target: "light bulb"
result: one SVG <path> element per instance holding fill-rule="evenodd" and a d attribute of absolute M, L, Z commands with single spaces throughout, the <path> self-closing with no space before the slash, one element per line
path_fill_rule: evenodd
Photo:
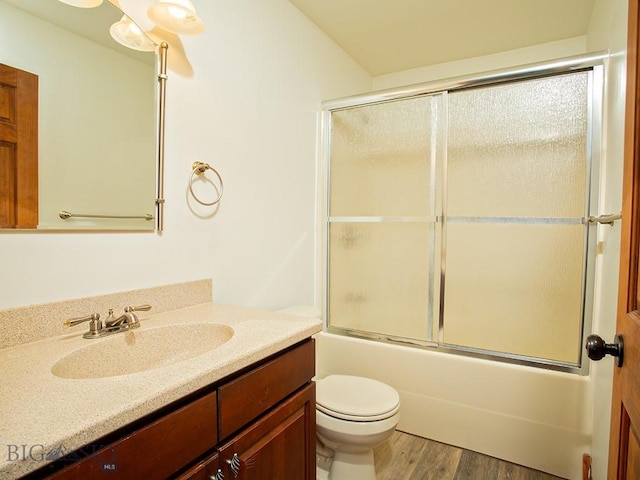
<path fill-rule="evenodd" d="M 160 0 L 148 8 L 147 13 L 150 19 L 157 25 L 163 29 L 175 34 L 194 35 L 204 32 L 204 24 L 196 12 L 191 0 Z"/>

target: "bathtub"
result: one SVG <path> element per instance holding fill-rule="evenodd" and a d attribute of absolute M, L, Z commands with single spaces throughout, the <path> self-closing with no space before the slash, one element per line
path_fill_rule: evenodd
<path fill-rule="evenodd" d="M 347 374 L 371 377 L 389 384 L 400 392 L 401 406 L 398 430 L 481 453 L 573 480 L 582 480 L 582 454 L 590 452 L 592 425 L 592 391 L 589 387 L 588 377 L 524 366 L 509 364 L 430 350 L 401 346 L 322 332 L 316 335 L 318 378 L 333 374 Z"/>

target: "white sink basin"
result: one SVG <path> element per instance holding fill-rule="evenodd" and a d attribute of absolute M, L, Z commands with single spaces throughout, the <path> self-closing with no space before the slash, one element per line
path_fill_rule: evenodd
<path fill-rule="evenodd" d="M 199 324 L 181 324 L 152 328 L 141 328 L 98 339 L 86 340 L 87 346 L 68 354 L 56 362 L 50 370 L 57 377 L 76 379 L 99 378 L 117 376 L 150 370 L 175 364 L 210 351 L 224 344 L 234 336 L 234 330 L 227 325 L 203 323 Z"/>

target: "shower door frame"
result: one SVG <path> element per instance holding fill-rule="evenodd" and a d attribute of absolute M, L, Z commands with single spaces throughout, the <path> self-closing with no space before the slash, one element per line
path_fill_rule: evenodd
<path fill-rule="evenodd" d="M 494 71 L 476 75 L 465 76 L 386 90 L 323 102 L 321 109 L 320 146 L 319 190 L 321 194 L 319 222 L 322 239 L 321 292 L 326 330 L 332 333 L 378 341 L 424 348 L 432 348 L 438 351 L 509 363 L 531 366 L 552 370 L 587 375 L 589 365 L 581 348 L 582 340 L 591 330 L 593 312 L 595 273 L 595 254 L 598 226 L 591 224 L 585 231 L 585 264 L 583 270 L 582 329 L 579 336 L 580 340 L 578 363 L 570 363 L 502 352 L 496 352 L 461 346 L 449 345 L 443 342 L 443 312 L 444 288 L 439 289 L 438 298 L 430 296 L 429 302 L 439 302 L 438 316 L 425 319 L 425 326 L 429 331 L 430 340 L 423 341 L 329 325 L 328 313 L 329 271 L 329 224 L 333 223 L 329 217 L 330 179 L 331 113 L 335 111 L 421 96 L 441 94 L 446 98 L 447 93 L 472 87 L 496 85 L 522 80 L 527 80 L 587 70 L 591 70 L 588 103 L 590 121 L 587 127 L 587 167 L 586 204 L 589 212 L 597 212 L 600 186 L 600 175 L 593 175 L 600 170 L 600 135 L 602 123 L 602 104 L 604 68 L 608 55 L 604 52 L 590 54 Z M 445 284 L 444 251 L 441 247 L 440 272 L 437 284 L 441 286 Z M 434 291 L 435 274 L 429 278 L 430 294 Z M 432 322 L 438 320 L 438 331 L 435 340 Z M 587 224 L 590 213 L 586 212 L 580 223 Z M 442 217 L 436 217 L 435 225 L 445 223 Z M 446 225 L 442 225 L 442 243 L 446 232 Z M 429 249 L 435 249 L 435 239 Z"/>

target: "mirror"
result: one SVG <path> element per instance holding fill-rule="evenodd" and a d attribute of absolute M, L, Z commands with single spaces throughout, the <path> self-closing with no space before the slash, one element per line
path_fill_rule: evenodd
<path fill-rule="evenodd" d="M 123 13 L 108 1 L 95 8 L 76 8 L 55 0 L 0 0 L 0 63 L 37 75 L 38 89 L 37 180 L 37 231 L 68 230 L 154 230 L 156 212 L 157 88 L 156 54 L 152 52 L 139 52 L 120 46 L 109 34 L 109 27 L 122 18 Z M 6 169 L 1 165 L 8 160 L 0 147 L 0 173 L 6 177 Z M 5 202 L 8 196 L 6 191 L 0 190 L 0 202 Z M 60 218 L 63 211 L 71 213 L 71 218 Z M 135 218 L 105 218 L 92 216 L 139 217 Z"/>

